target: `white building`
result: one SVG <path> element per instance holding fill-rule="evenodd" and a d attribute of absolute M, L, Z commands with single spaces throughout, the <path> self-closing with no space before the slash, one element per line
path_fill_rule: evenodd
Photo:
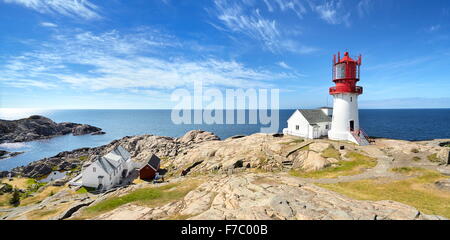
<path fill-rule="evenodd" d="M 123 147 L 119 146 L 112 151 L 107 154 L 103 156 L 99 157 L 89 165 L 83 169 L 81 175 L 82 186 L 90 187 L 101 190 L 107 190 L 119 184 L 122 184 L 122 182 L 129 174 L 134 168 L 130 153 L 126 151 Z"/>
<path fill-rule="evenodd" d="M 328 132 L 331 127 L 333 108 L 324 107 L 323 108 L 306 110 L 299 109 L 295 111 L 287 121 L 288 127 L 282 130 L 284 134 L 286 134 L 306 138 L 313 139 L 322 137 L 328 135 Z"/>

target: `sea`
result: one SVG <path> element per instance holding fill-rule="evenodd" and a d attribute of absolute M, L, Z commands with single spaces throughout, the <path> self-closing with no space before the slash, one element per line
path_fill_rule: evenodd
<path fill-rule="evenodd" d="M 223 139 L 236 135 L 247 135 L 260 132 L 262 127 L 267 125 L 250 123 L 247 117 L 245 124 L 174 124 L 171 117 L 171 110 L 47 110 L 25 109 L 0 109 L 0 119 L 14 120 L 37 114 L 47 117 L 56 122 L 71 122 L 87 124 L 102 128 L 107 134 L 101 135 L 92 135 L 76 136 L 68 135 L 55 137 L 50 139 L 21 143 L 12 143 L 0 144 L 0 150 L 4 150 L 24 153 L 11 158 L 0 160 L 0 171 L 10 170 L 15 167 L 25 165 L 31 162 L 55 155 L 60 152 L 85 147 L 94 147 L 106 144 L 113 140 L 128 136 L 146 134 L 175 137 L 183 136 L 188 130 L 200 130 L 211 131 Z M 450 109 L 360 109 L 359 113 L 361 126 L 369 136 L 416 141 L 446 138 L 450 138 Z M 295 110 L 292 109 L 279 110 L 279 133 L 287 125 L 286 121 Z"/>

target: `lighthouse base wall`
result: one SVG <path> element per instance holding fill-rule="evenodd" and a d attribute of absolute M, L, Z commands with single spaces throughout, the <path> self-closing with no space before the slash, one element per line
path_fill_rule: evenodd
<path fill-rule="evenodd" d="M 331 129 L 328 133 L 329 139 L 334 140 L 340 140 L 356 142 L 357 143 L 351 132 L 358 132 L 360 128 L 359 124 L 358 103 L 358 94 L 354 93 L 342 93 L 334 95 L 333 111 L 333 115 L 332 120 Z"/>

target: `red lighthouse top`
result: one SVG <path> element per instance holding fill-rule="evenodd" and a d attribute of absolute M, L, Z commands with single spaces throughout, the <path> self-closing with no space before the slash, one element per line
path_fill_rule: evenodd
<path fill-rule="evenodd" d="M 333 81 L 336 85 L 335 87 L 331 87 L 329 91 L 331 95 L 343 93 L 351 93 L 362 94 L 363 88 L 359 86 L 356 86 L 356 82 L 358 82 L 360 77 L 360 68 L 362 60 L 361 55 L 358 58 L 358 60 L 354 60 L 350 57 L 348 52 L 344 52 L 344 56 L 341 60 L 340 55 L 338 51 L 338 56 L 334 55 L 333 64 Z"/>

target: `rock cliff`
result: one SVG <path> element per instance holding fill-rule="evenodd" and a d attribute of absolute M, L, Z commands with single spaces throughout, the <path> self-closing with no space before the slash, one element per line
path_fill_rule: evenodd
<path fill-rule="evenodd" d="M 99 134 L 103 133 L 100 128 L 84 124 L 72 123 L 66 122 L 60 123 L 56 123 L 50 119 L 39 115 L 34 115 L 27 118 L 16 120 L 0 120 L 0 143 L 11 142 L 20 142 L 31 141 L 41 139 L 45 139 L 60 135 L 65 135 L 71 133 L 75 135 L 92 134 Z"/>

